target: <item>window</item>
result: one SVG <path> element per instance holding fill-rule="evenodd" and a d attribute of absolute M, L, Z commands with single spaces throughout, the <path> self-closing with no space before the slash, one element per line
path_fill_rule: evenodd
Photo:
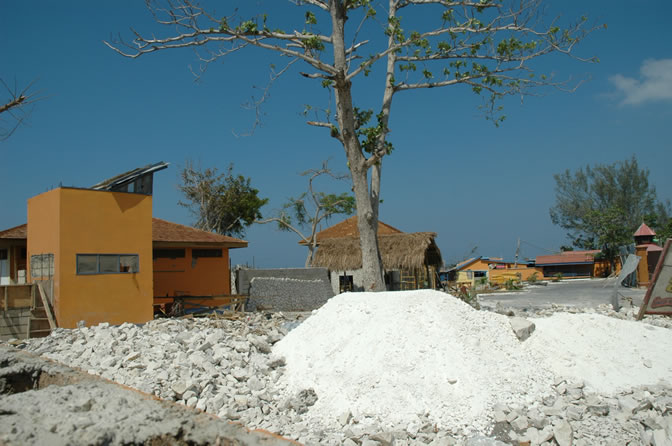
<path fill-rule="evenodd" d="M 136 254 L 77 254 L 76 258 L 77 264 L 77 274 L 82 275 L 93 274 L 135 273 L 139 271 L 139 256 Z"/>
<path fill-rule="evenodd" d="M 343 293 L 341 292 L 353 291 L 354 285 L 353 276 L 351 275 L 342 275 L 340 276 L 339 277 L 339 292 Z"/>
<path fill-rule="evenodd" d="M 153 259 L 162 258 L 169 258 L 173 259 L 178 258 L 185 258 L 185 249 L 153 249 Z"/>
<path fill-rule="evenodd" d="M 193 249 L 192 252 L 192 258 L 211 257 L 222 257 L 222 249 Z"/>

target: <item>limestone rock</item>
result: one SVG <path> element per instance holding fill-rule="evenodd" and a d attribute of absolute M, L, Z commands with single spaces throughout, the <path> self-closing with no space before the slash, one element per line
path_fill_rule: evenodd
<path fill-rule="evenodd" d="M 520 341 L 523 341 L 530 337 L 530 336 L 534 331 L 535 327 L 534 323 L 526 319 L 519 317 L 511 317 L 509 320 L 512 328 L 515 334 Z"/>

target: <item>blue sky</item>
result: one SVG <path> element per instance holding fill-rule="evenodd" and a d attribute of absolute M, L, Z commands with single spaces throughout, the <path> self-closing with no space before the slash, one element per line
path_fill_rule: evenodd
<path fill-rule="evenodd" d="M 187 210 L 179 206 L 178 173 L 187 160 L 224 169 L 233 161 L 236 172 L 252 178 L 252 184 L 271 200 L 262 213 L 269 217 L 287 198 L 304 192 L 307 181 L 298 173 L 318 166 L 327 158 L 335 171 L 346 172 L 344 151 L 323 129 L 308 127 L 302 114 L 305 104 L 324 106 L 327 93 L 315 82 L 301 78 L 294 70 L 277 80 L 265 105 L 262 125 L 250 136 L 239 136 L 253 127 L 255 113 L 240 106 L 268 82 L 271 55 L 261 51 L 239 52 L 211 65 L 198 83 L 188 67 L 199 65 L 192 50 L 160 52 L 132 60 L 117 55 L 101 42 L 119 34 L 130 39 L 129 27 L 160 33 L 141 1 L 62 2 L 1 0 L 0 5 L 0 76 L 7 84 L 22 86 L 37 78 L 35 89 L 44 99 L 36 103 L 28 123 L 0 145 L 0 230 L 26 222 L 26 199 L 60 185 L 85 187 L 124 171 L 161 160 L 171 163 L 171 167 L 155 175 L 154 216 L 185 224 L 193 221 Z M 672 5 L 665 1 L 642 1 L 635 4 L 596 0 L 588 2 L 549 2 L 547 16 L 568 19 L 587 15 L 590 21 L 609 25 L 588 38 L 578 49 L 578 56 L 599 56 L 600 64 L 583 64 L 558 56 L 539 62 L 539 68 L 561 77 L 590 78 L 574 93 L 549 92 L 543 96 L 505 101 L 507 120 L 499 129 L 480 117 L 478 96 L 459 87 L 399 94 L 393 104 L 390 139 L 397 149 L 384 163 L 380 220 L 407 232 L 430 231 L 438 233 L 437 241 L 446 261 L 462 260 L 475 246 L 477 255 L 513 257 L 517 238 L 523 239 L 522 256 L 533 256 L 567 243 L 564 231 L 552 225 L 548 211 L 554 200 L 554 173 L 597 163 L 611 163 L 636 155 L 663 199 L 672 199 L 672 26 Z M 232 251 L 232 261 L 263 267 L 303 266 L 306 252 L 293 234 L 280 232 L 272 225 L 251 227 L 247 232 L 248 248 Z M 369 107 L 379 107 L 382 84 L 371 79 L 355 88 L 355 99 Z M 283 1 L 273 0 L 268 16 L 301 25 L 304 12 Z M 249 0 L 245 8 L 262 10 L 267 2 Z M 347 184 L 323 184 L 327 190 L 347 190 Z"/>

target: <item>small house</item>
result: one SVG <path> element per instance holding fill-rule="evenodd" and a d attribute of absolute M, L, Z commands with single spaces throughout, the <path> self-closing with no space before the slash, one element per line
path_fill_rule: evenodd
<path fill-rule="evenodd" d="M 378 232 L 379 247 L 385 275 L 387 290 L 402 290 L 428 288 L 437 288 L 439 284 L 437 273 L 442 263 L 441 253 L 435 241 L 436 234 L 430 232 L 406 233 L 379 221 Z M 367 289 L 362 277 L 362 259 L 356 215 L 315 235 L 318 248 L 311 266 L 323 267 L 329 270 L 334 293 L 349 291 L 363 291 Z"/>
<path fill-rule="evenodd" d="M 535 262 L 536 267 L 541 268 L 543 272 L 544 277 L 549 278 L 556 276 L 560 276 L 564 278 L 584 278 L 601 277 L 609 273 L 610 266 L 608 261 L 603 259 L 596 259 L 596 256 L 602 252 L 599 250 L 582 250 L 580 251 L 566 251 L 555 254 L 537 256 Z"/>

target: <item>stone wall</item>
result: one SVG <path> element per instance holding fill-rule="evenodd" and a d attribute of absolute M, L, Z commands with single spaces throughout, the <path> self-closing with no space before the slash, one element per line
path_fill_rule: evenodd
<path fill-rule="evenodd" d="M 266 310 L 285 311 L 310 311 L 318 308 L 334 295 L 329 279 L 328 272 L 325 268 L 295 268 L 291 269 L 240 270 L 238 274 L 238 289 L 241 294 L 250 294 L 247 306 L 248 311 Z"/>

